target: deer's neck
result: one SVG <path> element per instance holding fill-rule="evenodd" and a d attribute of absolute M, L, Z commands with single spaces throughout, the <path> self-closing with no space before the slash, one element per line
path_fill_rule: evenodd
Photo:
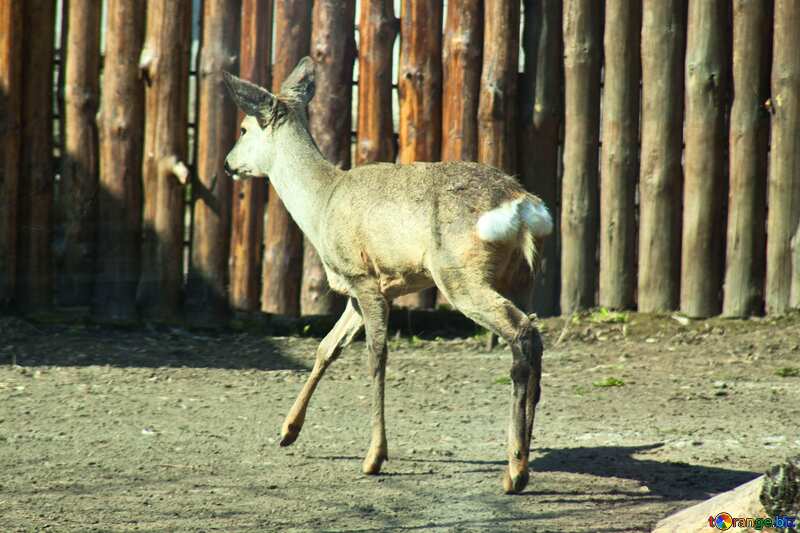
<path fill-rule="evenodd" d="M 306 236 L 317 246 L 319 241 L 320 218 L 328 186 L 333 183 L 339 170 L 323 157 L 306 128 L 301 124 L 287 123 L 276 132 L 274 161 L 268 173 L 270 181 L 290 214 Z"/>

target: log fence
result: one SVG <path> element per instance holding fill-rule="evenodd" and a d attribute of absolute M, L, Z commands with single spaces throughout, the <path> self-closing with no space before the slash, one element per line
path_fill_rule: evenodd
<path fill-rule="evenodd" d="M 693 317 L 779 314 L 800 307 L 800 54 L 800 4 L 792 0 L 608 0 L 602 3 L 586 0 L 103 0 L 0 0 L 0 307 L 30 314 L 66 307 L 86 307 L 97 320 L 173 322 L 187 317 L 216 324 L 237 312 L 262 312 L 289 316 L 334 314 L 343 302 L 329 291 L 321 261 L 265 181 L 232 182 L 221 165 L 238 131 L 236 111 L 220 79 L 224 68 L 276 91 L 299 59 L 308 54 L 317 62 L 317 91 L 309 111 L 309 127 L 323 155 L 342 168 L 382 161 L 474 160 L 502 168 L 547 202 L 556 223 L 555 235 L 541 244 L 531 310 L 545 316 L 597 307 L 680 313 Z M 435 307 L 434 291 L 395 302 L 410 307 Z"/>

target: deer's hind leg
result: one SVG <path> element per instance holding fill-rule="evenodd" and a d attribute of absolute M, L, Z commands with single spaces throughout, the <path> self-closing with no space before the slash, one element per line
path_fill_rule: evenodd
<path fill-rule="evenodd" d="M 352 297 L 348 302 L 345 310 L 332 329 L 321 342 L 317 350 L 315 363 L 303 388 L 294 403 L 282 426 L 280 446 L 288 446 L 296 440 L 303 425 L 307 408 L 311 397 L 327 368 L 340 354 L 343 347 L 349 344 L 358 333 L 363 325 L 363 321 Z"/>
<path fill-rule="evenodd" d="M 512 381 L 512 396 L 508 434 L 508 466 L 503 478 L 503 486 L 506 493 L 517 493 L 523 490 L 529 479 L 528 464 L 530 437 L 535 402 L 529 400 L 529 394 L 534 394 L 534 400 L 538 390 L 541 358 L 534 355 L 537 351 L 541 354 L 541 344 L 536 330 L 528 316 L 486 282 L 471 281 L 465 276 L 456 276 L 455 279 L 437 279 L 437 284 L 452 304 L 468 317 L 503 338 L 511 348 L 513 359 L 510 373 Z"/>

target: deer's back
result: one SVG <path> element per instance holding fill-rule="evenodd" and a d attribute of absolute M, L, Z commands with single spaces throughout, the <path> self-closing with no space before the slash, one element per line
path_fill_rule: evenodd
<path fill-rule="evenodd" d="M 523 188 L 511 177 L 497 169 L 476 163 L 458 161 L 441 163 L 416 163 L 409 165 L 381 163 L 360 166 L 342 175 L 331 195 L 326 209 L 330 220 L 328 239 L 336 256 L 351 262 L 349 268 L 358 269 L 365 262 L 383 272 L 425 275 L 432 257 L 444 253 L 463 253 L 475 240 L 475 226 L 480 215 L 524 193 Z"/>

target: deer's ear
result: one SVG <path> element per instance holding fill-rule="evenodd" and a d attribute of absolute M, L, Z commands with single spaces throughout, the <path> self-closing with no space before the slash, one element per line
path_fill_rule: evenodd
<path fill-rule="evenodd" d="M 241 79 L 227 71 L 223 71 L 224 81 L 236 104 L 246 115 L 257 117 L 262 117 L 267 110 L 271 109 L 273 101 L 275 97 L 267 90 L 253 83 Z"/>
<path fill-rule="evenodd" d="M 284 81 L 281 86 L 281 96 L 287 100 L 301 103 L 306 106 L 313 97 L 315 89 L 315 64 L 311 58 L 307 56 L 301 59 L 293 71 Z"/>

